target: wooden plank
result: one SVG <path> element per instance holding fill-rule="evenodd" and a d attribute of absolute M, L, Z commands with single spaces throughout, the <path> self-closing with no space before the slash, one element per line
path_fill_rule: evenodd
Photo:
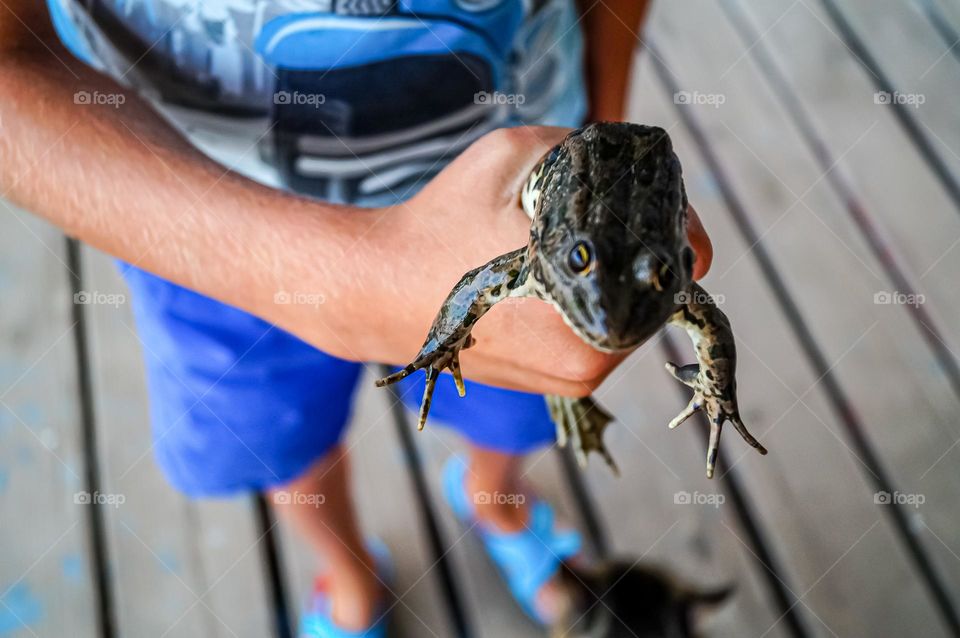
<path fill-rule="evenodd" d="M 783 323 L 755 264 L 746 259 L 722 277 L 748 247 L 730 228 L 723 205 L 688 136 L 679 127 L 671 133 L 685 164 L 689 193 L 710 232 L 717 250 L 714 273 L 703 284 L 714 294 L 725 295 L 725 308 L 737 333 L 740 356 L 738 378 L 744 418 L 771 451 L 767 457 L 754 457 L 753 453 L 737 447 L 731 455 L 730 432 L 723 453 L 741 471 L 754 504 L 785 559 L 793 593 L 800 598 L 813 635 L 845 634 L 840 623 L 857 626 L 845 606 L 868 606 L 872 595 L 854 593 L 855 586 L 839 573 L 826 572 L 842 555 L 845 569 L 851 569 L 847 561 L 870 565 L 879 556 L 899 550 L 889 531 L 871 529 L 880 517 L 869 505 L 857 465 L 837 443 L 831 430 L 835 428 L 828 405 L 820 393 L 809 394 L 800 404 L 796 399 L 816 384 L 816 375 L 803 364 L 803 355 L 784 329 L 770 329 Z M 817 495 L 836 490 L 838 476 L 844 486 L 828 504 L 818 503 Z M 823 521 L 834 516 L 842 518 L 827 532 L 822 531 Z M 810 475 L 811 460 L 817 459 L 818 468 L 829 467 L 831 471 Z M 898 573 L 908 574 L 901 556 Z M 837 604 L 840 596 L 847 601 L 844 605 Z M 673 410 L 659 418 L 671 417 Z M 843 553 L 855 546 L 856 552 Z"/>
<path fill-rule="evenodd" d="M 759 69 L 770 84 L 771 90 L 812 155 L 826 182 L 841 200 L 843 208 L 880 267 L 878 278 L 888 280 L 888 290 L 897 291 L 896 300 L 916 298 L 924 303 L 913 303 L 903 306 L 955 395 L 960 399 L 960 362 L 947 343 L 949 336 L 922 293 L 916 279 L 900 256 L 901 251 L 889 241 L 888 235 L 874 212 L 866 207 L 865 202 L 850 178 L 838 163 L 813 118 L 812 109 L 789 81 L 784 71 L 764 44 L 759 30 L 739 3 L 732 2 L 721 5 Z M 877 292 L 879 296 L 891 296 L 889 292 Z"/>
<path fill-rule="evenodd" d="M 960 52 L 955 44 L 960 34 L 960 5 L 949 0 L 913 0 L 913 4 L 922 12 L 927 15 L 936 16 L 936 19 L 942 20 L 946 27 L 943 39 L 945 46 L 951 47 L 949 54 L 960 60 Z"/>
<path fill-rule="evenodd" d="M 960 62 L 960 24 L 960 6 L 947 0 L 910 0 L 911 7 L 929 21 L 934 29 L 939 35 L 947 56 L 951 56 L 954 62 Z"/>
<path fill-rule="evenodd" d="M 888 337 L 879 336 L 874 349 L 860 351 L 848 361 L 850 366 L 863 366 L 862 370 L 890 370 L 883 375 L 852 372 L 848 383 L 852 391 L 859 387 L 860 407 L 867 422 L 889 423 L 876 429 L 878 447 L 889 459 L 904 492 L 923 493 L 930 503 L 946 503 L 958 498 L 958 478 L 945 467 L 959 437 L 953 413 L 958 399 L 955 381 L 944 367 L 924 360 L 927 352 L 904 323 L 903 314 L 911 314 L 911 307 L 880 305 L 873 312 L 887 330 Z M 914 229 L 910 236 L 898 234 L 890 246 L 894 258 L 905 243 L 908 250 L 932 244 L 928 227 L 932 220 L 953 219 L 955 212 L 948 206 L 935 209 L 926 204 L 926 184 L 911 181 L 912 171 L 923 165 L 913 156 L 905 155 L 893 123 L 878 118 L 875 128 L 890 127 L 870 134 L 874 148 L 865 154 L 857 144 L 847 155 L 843 167 L 877 162 L 876 157 L 899 159 L 904 179 L 894 179 L 905 193 L 911 191 L 921 204 L 912 215 L 895 214 L 889 219 L 878 203 L 889 198 L 891 191 L 889 183 L 876 181 L 860 186 L 870 212 L 885 222 L 909 218 Z M 960 577 L 956 568 L 960 537 L 947 507 L 930 506 L 914 522 L 922 532 L 918 535 L 933 554 L 951 593 L 953 610 L 960 606 Z M 854 126 L 850 114 L 862 114 L 860 100 L 853 97 L 860 88 L 836 86 L 833 101 L 811 101 L 809 108 L 822 112 L 822 104 L 834 104 L 828 116 L 819 118 L 825 128 L 824 140 L 831 141 L 838 125 L 834 120 L 843 119 L 846 126 Z M 956 279 L 949 269 L 940 272 L 939 266 L 921 278 L 933 293 L 922 308 L 953 312 L 958 300 Z M 765 41 L 783 46 L 776 57 L 792 70 L 791 77 L 802 77 L 805 66 L 790 53 L 788 37 L 774 28 Z M 790 36 L 808 42 L 815 41 L 823 26 L 812 16 L 801 14 L 791 21 Z M 945 226 L 941 232 L 951 232 L 955 242 L 960 243 L 960 224 L 954 223 L 951 231 Z M 812 85 L 797 87 L 802 95 L 814 95 Z M 846 232 L 842 225 L 831 224 L 832 231 L 840 235 Z M 914 424 L 907 432 L 898 426 L 905 421 Z M 876 146 L 877 141 L 888 140 L 886 151 Z M 940 325 L 955 329 L 955 320 Z M 827 222 L 833 222 L 833 215 L 826 215 Z M 867 289 L 856 297 L 860 302 Z M 897 375 L 895 370 L 905 370 L 905 374 Z M 950 354 L 955 357 L 958 351 L 952 348 Z M 905 225 L 900 232 L 911 232 Z M 863 118 L 860 129 L 869 121 Z"/>
<path fill-rule="evenodd" d="M 953 398 L 942 377 L 917 380 L 912 373 L 922 347 L 900 309 L 872 305 L 878 270 L 833 194 L 823 184 L 789 123 L 766 91 L 755 69 L 744 60 L 744 47 L 736 45 L 716 6 L 698 2 L 694 10 L 657 12 L 659 29 L 684 46 L 673 46 L 665 62 L 687 90 L 726 97 L 721 107 L 691 105 L 719 150 L 737 192 L 743 193 L 768 253 L 787 282 L 815 338 L 833 365 L 829 373 L 839 379 L 872 431 L 903 492 L 917 489 L 918 467 L 936 459 L 919 440 L 946 435 Z M 794 475 L 806 474 L 802 483 L 790 486 L 790 492 L 806 494 L 806 504 L 833 484 L 831 504 L 818 503 L 814 512 L 798 507 L 780 518 L 780 525 L 806 525 L 818 520 L 832 524 L 829 536 L 810 535 L 798 541 L 813 545 L 795 566 L 802 589 L 817 582 L 807 599 L 825 624 L 842 634 L 850 630 L 889 633 L 897 623 L 931 622 L 931 605 L 879 507 L 874 506 L 858 460 L 834 458 L 846 434 L 837 430 L 837 397 L 831 397 L 833 413 L 818 411 L 811 401 L 820 391 L 816 377 L 795 383 L 803 356 L 786 356 L 783 334 L 770 330 L 781 323 L 771 316 L 738 333 L 747 350 L 760 354 L 767 384 L 780 383 L 790 391 L 783 405 L 810 408 L 802 445 L 816 449 L 818 476 L 810 476 L 808 464 L 800 463 L 792 470 Z M 850 573 L 868 574 L 880 560 L 911 584 L 908 590 L 862 592 Z M 849 571 L 823 573 L 872 523 L 878 524 L 843 560 Z M 774 311 L 772 300 L 751 299 L 751 316 Z M 728 245 L 729 226 L 708 225 L 718 245 Z M 747 257 L 720 269 L 723 282 L 736 277 Z M 905 436 L 900 424 L 906 419 L 925 422 Z M 926 489 L 953 491 L 952 479 Z M 844 518 L 841 530 L 827 509 Z M 797 193 L 803 195 L 806 205 L 793 206 Z M 835 606 L 841 596 L 848 600 L 845 610 Z M 772 30 L 766 37 L 773 42 L 779 38 Z M 736 290 L 751 289 L 742 283 Z"/>
<path fill-rule="evenodd" d="M 930 21 L 917 11 L 912 1 L 892 0 L 876 0 L 868 4 L 822 0 L 823 7 L 836 12 L 824 12 L 847 23 L 869 53 L 860 59 L 867 63 L 869 57 L 876 62 L 877 68 L 867 72 L 872 80 L 888 78 L 893 90 L 900 94 L 891 97 L 891 102 L 902 102 L 908 115 L 920 123 L 919 134 L 933 138 L 932 151 L 943 161 L 955 180 L 960 176 L 960 128 L 956 126 L 955 107 L 960 96 L 960 68 L 949 47 L 956 42 L 945 43 Z M 843 25 L 832 21 L 835 28 Z"/>
<path fill-rule="evenodd" d="M 155 356 L 137 338 L 127 289 L 110 258 L 89 248 L 84 251 L 84 286 L 90 302 L 87 306 L 96 418 L 105 493 L 123 496 L 123 504 L 108 511 L 108 535 L 112 577 L 117 600 L 118 634 L 124 636 L 270 636 L 271 620 L 259 545 L 260 532 L 255 525 L 250 498 L 245 497 L 216 501 L 190 501 L 169 486 L 152 460 L 143 357 Z"/>
<path fill-rule="evenodd" d="M 960 282 L 951 275 L 960 269 L 960 213 L 937 180 L 888 105 L 874 103 L 874 78 L 855 60 L 817 1 L 792 5 L 786 0 L 763 3 L 743 3 L 761 33 L 768 31 L 760 43 L 769 49 L 811 112 L 826 145 L 835 158 L 842 158 L 835 169 L 850 178 L 881 234 L 894 249 L 909 276 L 925 299 L 924 309 L 932 315 L 943 334 L 943 341 L 956 359 L 960 350 L 960 325 L 951 319 L 960 313 Z M 913 116 L 921 117 L 943 104 L 949 110 L 955 103 L 959 82 L 955 77 L 931 94 Z M 894 54 L 912 58 L 911 49 L 919 43 L 898 38 Z M 941 144 L 937 151 L 955 168 L 958 160 Z M 936 66 L 937 71 L 955 69 L 954 61 L 943 60 Z M 942 125 L 934 123 L 937 134 L 956 150 L 960 147 L 941 135 Z"/>
<path fill-rule="evenodd" d="M 90 560 L 89 507 L 74 500 L 87 491 L 73 328 L 71 290 L 63 236 L 54 228 L 0 200 L 0 293 L 3 298 L 0 329 L 5 338 L 0 342 L 0 545 L 5 549 L 0 555 L 0 636 L 98 636 L 95 566 Z"/>
<path fill-rule="evenodd" d="M 401 636 L 442 638 L 453 635 L 435 567 L 435 562 L 416 505 L 416 495 L 411 485 L 401 443 L 396 433 L 390 412 L 389 393 L 374 386 L 372 373 L 367 372 L 360 378 L 351 427 L 346 440 L 350 453 L 356 507 L 364 534 L 381 539 L 389 547 L 395 568 L 395 581 L 390 584 L 392 591 L 403 600 L 391 609 L 391 629 Z M 293 595 L 293 609 L 299 611 L 309 595 L 314 578 L 322 566 L 288 526 L 282 524 L 283 554 L 290 575 L 289 588 Z"/>

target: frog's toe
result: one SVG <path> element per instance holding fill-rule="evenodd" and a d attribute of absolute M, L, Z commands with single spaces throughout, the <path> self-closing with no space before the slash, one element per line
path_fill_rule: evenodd
<path fill-rule="evenodd" d="M 694 384 L 695 391 L 693 396 L 683 411 L 670 422 L 668 428 L 674 429 L 699 411 L 703 410 L 707 416 L 710 426 L 709 440 L 707 454 L 707 478 L 712 478 L 714 474 L 719 447 L 719 441 L 723 424 L 729 420 L 747 443 L 762 454 L 767 454 L 767 450 L 750 433 L 744 424 L 736 407 L 735 400 L 723 400 L 704 391 L 698 384 Z M 675 375 L 679 380 L 684 380 L 680 375 Z"/>
<path fill-rule="evenodd" d="M 767 451 L 750 433 L 745 426 L 735 405 L 728 405 L 715 397 L 707 397 L 703 403 L 703 408 L 708 417 L 710 425 L 710 432 L 707 455 L 707 478 L 713 478 L 718 453 L 721 430 L 724 423 L 730 421 L 746 442 L 760 453 L 766 455 Z"/>
<path fill-rule="evenodd" d="M 673 429 L 677 427 L 692 416 L 702 408 L 701 404 L 698 400 L 698 397 L 695 395 L 680 414 L 675 417 L 668 425 L 669 429 Z"/>
<path fill-rule="evenodd" d="M 432 401 L 432 396 L 435 388 L 436 380 L 439 374 L 439 370 L 431 366 L 426 369 L 426 383 L 418 417 L 418 430 L 423 430 L 429 411 Z"/>
<path fill-rule="evenodd" d="M 706 461 L 706 476 L 709 480 L 713 478 L 719 449 L 719 442 L 723 421 L 722 419 L 711 419 L 710 426 L 710 430 Z"/>
<path fill-rule="evenodd" d="M 557 427 L 557 438 L 560 445 L 565 446 L 569 438 L 574 455 L 580 467 L 586 467 L 589 452 L 596 451 L 602 456 L 615 475 L 619 475 L 619 470 L 603 441 L 603 435 L 607 426 L 613 421 L 613 417 L 590 397 L 577 399 L 548 395 L 546 399 L 553 419 Z"/>
<path fill-rule="evenodd" d="M 375 385 L 378 387 L 384 387 L 397 382 L 405 378 L 418 369 L 416 362 L 414 362 L 406 366 L 400 370 L 392 374 L 375 381 Z"/>
<path fill-rule="evenodd" d="M 428 415 L 436 382 L 440 372 L 445 369 L 449 369 L 453 376 L 458 392 L 461 397 L 465 396 L 465 389 L 459 359 L 460 346 L 450 348 L 439 348 L 425 354 L 421 352 L 417 359 L 400 370 L 375 382 L 376 386 L 381 387 L 395 383 L 407 377 L 414 372 L 423 369 L 426 374 L 426 384 L 418 418 L 418 429 L 423 429 Z"/>
<path fill-rule="evenodd" d="M 665 367 L 672 376 L 686 385 L 690 387 L 696 387 L 696 382 L 700 371 L 700 367 L 697 363 L 682 366 L 678 366 L 671 362 L 666 362 Z"/>
<path fill-rule="evenodd" d="M 449 368 L 453 374 L 460 397 L 466 396 L 457 353 L 453 352 L 441 359 L 435 360 L 424 368 L 426 373 L 426 382 L 418 418 L 418 430 L 422 430 L 425 425 L 429 412 L 436 383 L 440 373 L 445 368 Z"/>
<path fill-rule="evenodd" d="M 755 438 L 747 429 L 740 417 L 738 412 L 730 418 L 735 428 L 745 441 L 752 447 L 758 450 L 760 454 L 765 455 L 768 453 L 767 449 L 760 443 Z"/>
<path fill-rule="evenodd" d="M 465 397 L 466 393 L 465 385 L 464 384 L 458 356 L 454 354 L 449 366 L 454 379 L 457 390 L 460 397 Z"/>

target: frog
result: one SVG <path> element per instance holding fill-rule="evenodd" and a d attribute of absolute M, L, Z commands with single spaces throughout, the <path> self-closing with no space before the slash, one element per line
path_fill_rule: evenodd
<path fill-rule="evenodd" d="M 667 425 L 672 430 L 701 410 L 709 421 L 705 475 L 714 477 L 723 425 L 729 421 L 749 446 L 766 455 L 767 450 L 745 427 L 738 408 L 736 381 L 736 346 L 729 319 L 692 275 L 695 256 L 687 235 L 688 202 L 680 163 L 668 132 L 659 126 L 620 122 L 596 122 L 572 131 L 537 162 L 521 189 L 518 204 L 531 220 L 528 245 L 503 254 L 464 274 L 443 302 L 417 355 L 410 364 L 375 382 L 380 387 L 399 381 L 423 369 L 427 380 L 418 416 L 418 429 L 424 429 L 439 374 L 449 369 L 460 397 L 466 396 L 459 354 L 476 343 L 470 331 L 491 307 L 508 298 L 533 297 L 551 304 L 577 336 L 596 350 L 609 353 L 628 352 L 640 346 L 667 324 L 683 329 L 692 340 L 698 363 L 683 365 L 666 362 L 666 371 L 693 391 L 687 406 Z M 590 396 L 576 398 L 549 394 L 544 396 L 561 447 L 569 443 L 580 466 L 586 466 L 589 453 L 598 453 L 616 474 L 618 468 L 602 437 L 614 417 Z"/>

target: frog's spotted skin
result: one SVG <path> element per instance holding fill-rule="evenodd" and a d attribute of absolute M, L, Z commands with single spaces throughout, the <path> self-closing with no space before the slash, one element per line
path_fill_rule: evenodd
<path fill-rule="evenodd" d="M 400 380 L 422 367 L 427 375 L 425 391 L 419 415 L 418 428 L 424 428 L 437 376 L 441 370 L 449 367 L 461 396 L 465 394 L 459 363 L 459 351 L 472 345 L 470 333 L 477 320 L 498 302 L 510 296 L 525 296 L 525 283 L 528 278 L 525 267 L 526 249 L 522 248 L 500 256 L 486 264 L 465 274 L 449 295 L 441 308 L 415 361 L 392 375 L 376 382 L 380 387 Z"/>
<path fill-rule="evenodd" d="M 428 413 L 433 389 L 440 371 L 448 367 L 463 395 L 458 352 L 471 344 L 470 330 L 488 309 L 506 297 L 535 296 L 550 302 L 579 337 L 595 348 L 605 351 L 629 350 L 641 344 L 667 322 L 685 328 L 693 340 L 699 364 L 678 367 L 667 363 L 668 371 L 695 391 L 689 405 L 669 424 L 672 429 L 703 408 L 711 423 L 706 476 L 713 477 L 722 423 L 729 419 L 747 442 L 765 455 L 766 451 L 745 429 L 737 409 L 735 374 L 736 349 L 728 320 L 701 287 L 692 281 L 693 253 L 685 235 L 687 202 L 680 167 L 666 132 L 661 128 L 621 123 L 596 123 L 571 133 L 536 166 L 521 191 L 521 205 L 531 218 L 530 243 L 464 275 L 443 304 L 416 359 L 404 369 L 377 382 L 381 387 L 423 368 L 428 378 L 418 424 L 422 429 Z M 570 440 L 580 465 L 586 464 L 587 452 L 598 451 L 615 471 L 616 467 L 601 438 L 612 417 L 590 398 L 545 397 L 562 445 Z"/>
<path fill-rule="evenodd" d="M 740 417 L 737 404 L 735 375 L 736 361 L 736 350 L 732 332 L 726 315 L 718 309 L 706 291 L 696 283 L 692 283 L 688 292 L 681 297 L 683 303 L 668 322 L 685 329 L 692 338 L 699 364 L 692 364 L 680 367 L 668 362 L 665 367 L 676 378 L 694 390 L 694 395 L 684 410 L 669 423 L 671 430 L 703 408 L 710 420 L 710 434 L 707 455 L 707 477 L 712 478 L 715 470 L 721 427 L 726 420 L 731 421 L 735 428 L 748 443 L 763 454 L 767 451 L 747 430 Z"/>

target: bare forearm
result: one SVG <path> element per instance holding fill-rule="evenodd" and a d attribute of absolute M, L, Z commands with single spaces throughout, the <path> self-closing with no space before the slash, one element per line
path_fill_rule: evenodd
<path fill-rule="evenodd" d="M 257 185 L 204 158 L 133 94 L 126 94 L 123 106 L 74 104 L 76 90 L 118 93 L 116 85 L 82 66 L 13 15 L 26 16 L 36 0 L 8 0 L 0 9 L 0 34 L 11 30 L 17 37 L 0 43 L 0 194 L 49 220 L 70 234 L 142 268 L 263 317 L 328 352 L 347 358 L 404 364 L 415 353 L 444 297 L 464 272 L 526 243 L 530 222 L 518 207 L 520 189 L 532 166 L 567 133 L 561 129 L 504 129 L 488 134 L 468 148 L 407 203 L 374 211 L 324 205 Z M 521 300 L 496 306 L 473 331 L 477 341 L 463 356 L 463 374 L 485 382 L 523 390 L 577 396 L 594 389 L 620 359 L 594 351 L 575 336 L 551 307 L 535 300 Z M 276 292 L 305 293 L 307 304 L 275 304 Z"/>
<path fill-rule="evenodd" d="M 618 121 L 624 118 L 626 96 L 634 52 L 640 44 L 639 38 L 650 0 L 611 0 L 595 4 L 590 0 L 580 0 L 586 43 L 587 82 L 590 99 L 590 119 L 596 121 Z"/>
<path fill-rule="evenodd" d="M 366 358 L 378 346 L 368 338 L 352 338 L 351 332 L 371 332 L 358 306 L 379 293 L 364 285 L 366 300 L 358 299 L 356 282 L 378 256 L 382 211 L 349 210 L 309 201 L 260 186 L 224 169 L 200 154 L 133 94 L 125 93 L 113 82 L 75 63 L 69 70 L 44 48 L 8 53 L 0 61 L 0 190 L 7 198 L 55 223 L 69 234 L 144 269 L 254 313 L 292 331 L 325 349 L 347 357 Z M 122 106 L 74 104 L 74 95 L 77 90 L 125 95 Z M 325 302 L 317 307 L 275 303 L 274 296 L 280 290 L 306 293 Z"/>

